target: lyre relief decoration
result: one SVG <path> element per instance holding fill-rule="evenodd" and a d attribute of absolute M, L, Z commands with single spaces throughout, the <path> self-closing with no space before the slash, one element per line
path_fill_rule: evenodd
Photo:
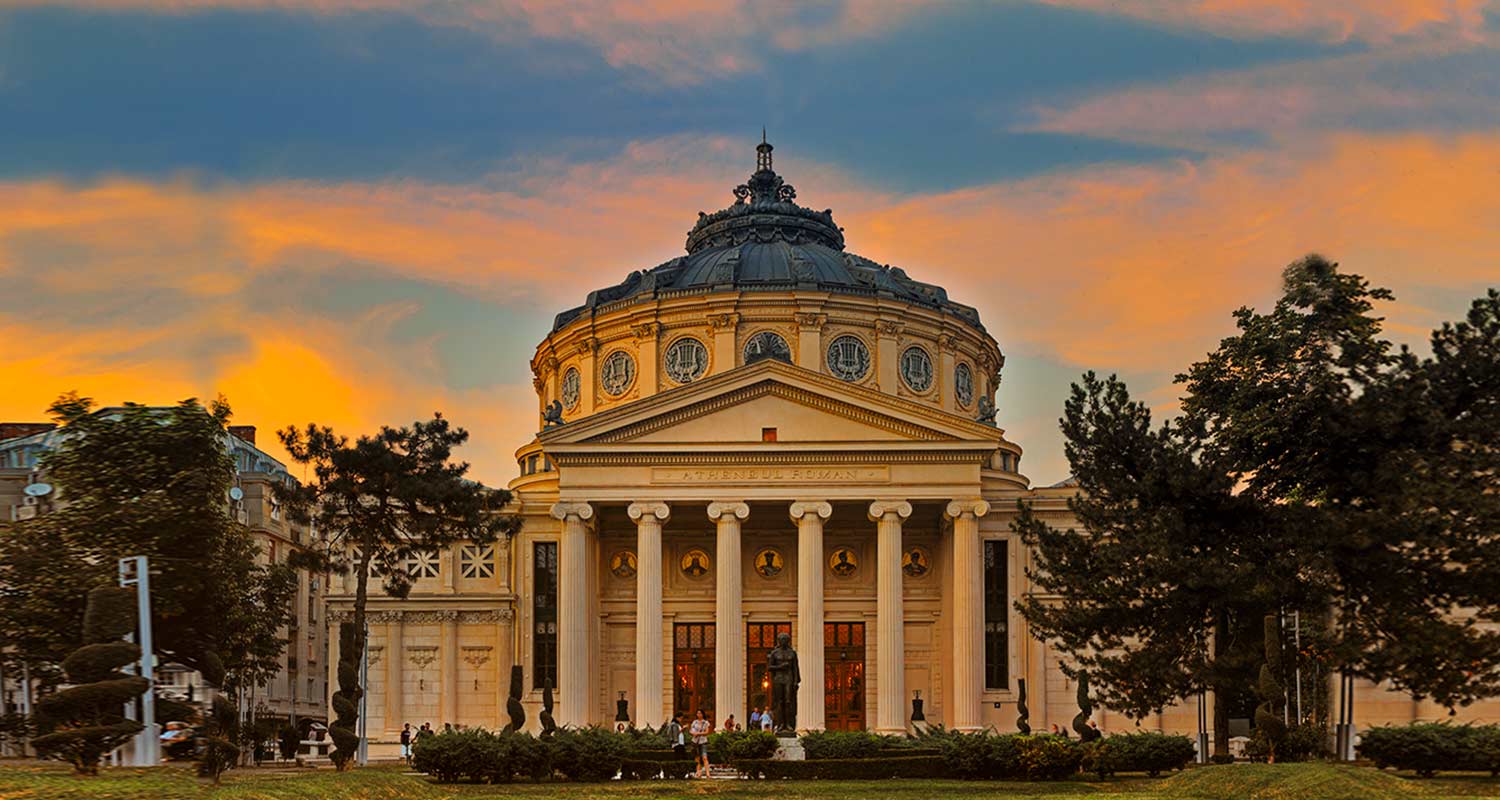
<path fill-rule="evenodd" d="M 708 574 L 712 566 L 710 556 L 702 548 L 693 548 L 683 555 L 680 562 L 680 568 L 685 575 L 691 578 L 702 578 Z"/>
<path fill-rule="evenodd" d="M 903 572 L 910 577 L 919 578 L 929 574 L 931 567 L 931 558 L 925 548 L 913 547 L 903 552 L 902 561 Z"/>
<path fill-rule="evenodd" d="M 838 547 L 829 558 L 829 569 L 836 576 L 842 578 L 852 577 L 858 570 L 858 560 L 855 551 L 848 547 Z"/>
<path fill-rule="evenodd" d="M 610 561 L 610 570 L 612 574 L 621 579 L 628 579 L 634 577 L 637 572 L 637 559 L 634 552 L 627 550 L 615 552 Z"/>
<path fill-rule="evenodd" d="M 784 569 L 784 559 L 781 553 L 776 548 L 763 548 L 754 557 L 754 570 L 764 578 L 773 578 L 781 574 Z"/>

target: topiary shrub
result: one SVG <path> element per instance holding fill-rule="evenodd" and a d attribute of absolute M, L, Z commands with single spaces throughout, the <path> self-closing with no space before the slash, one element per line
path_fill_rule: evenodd
<path fill-rule="evenodd" d="M 359 749 L 360 739 L 357 730 L 359 701 L 364 693 L 359 681 L 359 668 L 362 654 L 356 646 L 359 639 L 353 622 L 344 622 L 339 625 L 340 658 L 336 668 L 338 690 L 330 697 L 334 719 L 329 726 L 329 735 L 335 746 L 329 756 L 338 771 L 349 769 Z"/>
<path fill-rule="evenodd" d="M 776 736 L 768 731 L 744 730 L 743 731 L 721 732 L 710 735 L 708 740 L 711 763 L 732 763 L 748 759 L 769 759 L 776 751 L 778 747 Z"/>
<path fill-rule="evenodd" d="M 803 735 L 800 739 L 808 760 L 872 758 L 878 756 L 887 743 L 885 738 L 872 733 L 859 731 L 818 731 Z"/>
<path fill-rule="evenodd" d="M 1451 725 L 1444 723 L 1418 723 L 1410 725 L 1373 728 L 1362 732 L 1357 749 L 1360 756 L 1372 760 L 1377 768 L 1392 767 L 1399 770 L 1411 770 L 1424 777 L 1430 777 L 1441 771 L 1486 771 L 1500 775 L 1500 726 Z"/>
<path fill-rule="evenodd" d="M 1082 746 L 1082 771 L 1098 774 L 1101 778 L 1125 772 L 1143 772 L 1155 778 L 1162 773 L 1184 768 L 1195 759 L 1195 747 L 1188 737 L 1158 733 L 1144 732 L 1109 736 Z"/>
<path fill-rule="evenodd" d="M 297 758 L 301 740 L 300 734 L 296 727 L 289 725 L 283 725 L 278 732 L 278 747 L 281 758 L 285 761 L 291 761 Z"/>
<path fill-rule="evenodd" d="M 233 767 L 239 758 L 240 750 L 235 744 L 239 733 L 239 715 L 234 703 L 223 695 L 214 697 L 210 714 L 205 726 L 205 744 L 199 760 L 197 770 L 200 777 L 211 778 L 217 785 L 223 773 Z"/>
<path fill-rule="evenodd" d="M 1327 742 L 1327 732 L 1323 727 L 1309 723 L 1289 727 L 1276 750 L 1277 763 L 1302 762 L 1326 757 L 1329 753 Z M 1265 762 L 1269 760 L 1269 743 L 1261 729 L 1256 729 L 1246 747 L 1246 754 L 1252 761 Z"/>
<path fill-rule="evenodd" d="M 597 782 L 611 779 L 620 771 L 622 762 L 630 750 L 629 737 L 598 726 L 591 726 L 586 728 L 572 729 L 559 729 L 549 740 L 554 768 L 570 780 L 581 782 Z"/>
<path fill-rule="evenodd" d="M 954 733 L 940 743 L 941 757 L 947 766 L 950 776 L 970 780 L 998 780 L 1021 776 L 1021 771 L 1019 735 L 992 735 L 985 733 Z"/>
<path fill-rule="evenodd" d="M 133 588 L 99 587 L 89 593 L 85 612 L 83 645 L 65 658 L 62 665 L 71 686 L 44 698 L 37 703 L 39 714 L 53 726 L 49 732 L 32 740 L 32 745 L 41 756 L 69 761 L 79 774 L 97 775 L 100 758 L 143 730 L 141 723 L 123 718 L 123 706 L 143 694 L 151 685 L 146 678 L 123 674 L 119 669 L 141 657 L 140 647 L 120 639 L 134 630 L 136 597 Z"/>
<path fill-rule="evenodd" d="M 1279 678 L 1282 666 L 1279 618 L 1273 614 L 1266 614 L 1263 620 L 1263 633 L 1265 661 L 1261 666 L 1257 690 L 1262 702 L 1257 706 L 1254 715 L 1258 737 L 1263 744 L 1267 763 L 1274 763 L 1278 760 L 1279 750 L 1287 735 L 1287 726 L 1281 714 L 1276 712 L 1277 704 L 1284 702 L 1284 689 Z"/>
<path fill-rule="evenodd" d="M 431 775 L 441 782 L 508 783 L 518 778 L 535 781 L 547 779 L 552 773 L 550 747 L 530 735 L 506 730 L 497 735 L 481 728 L 459 731 L 450 731 L 418 739 L 413 751 L 412 764 L 414 769 Z"/>

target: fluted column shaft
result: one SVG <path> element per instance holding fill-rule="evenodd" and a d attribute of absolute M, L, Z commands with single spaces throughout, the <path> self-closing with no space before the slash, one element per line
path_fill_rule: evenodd
<path fill-rule="evenodd" d="M 832 508 L 828 502 L 793 502 L 788 512 L 798 527 L 798 593 L 796 647 L 803 681 L 798 692 L 797 725 L 799 730 L 821 730 L 825 729 L 824 634 L 824 573 L 823 564 L 824 542 L 824 522 L 831 516 Z"/>
<path fill-rule="evenodd" d="M 980 700 L 983 688 L 983 556 L 979 531 L 979 519 L 989 511 L 989 504 L 982 500 L 962 500 L 949 503 L 944 514 L 952 520 L 953 538 L 953 608 L 952 653 L 953 675 L 948 696 L 944 698 L 951 726 L 960 731 L 976 731 L 982 728 Z"/>
<path fill-rule="evenodd" d="M 450 722 L 457 726 L 458 722 L 458 698 L 459 694 L 458 677 L 459 646 L 458 641 L 458 625 L 457 612 L 447 612 L 441 623 L 442 642 L 441 692 L 440 715 L 443 722 Z"/>
<path fill-rule="evenodd" d="M 668 713 L 664 691 L 663 667 L 662 566 L 662 527 L 671 514 L 668 504 L 659 502 L 637 502 L 627 507 L 627 513 L 637 524 L 637 573 L 635 658 L 636 664 L 634 721 L 637 727 L 658 726 L 665 722 Z"/>
<path fill-rule="evenodd" d="M 869 518 L 877 523 L 877 653 L 878 687 L 875 732 L 882 734 L 896 734 L 905 732 L 903 575 L 901 570 L 903 521 L 911 515 L 912 507 L 907 501 L 876 501 L 869 507 Z"/>
<path fill-rule="evenodd" d="M 589 664 L 588 651 L 589 622 L 587 618 L 590 594 L 587 565 L 587 525 L 594 515 L 593 507 L 586 503 L 556 503 L 551 510 L 552 516 L 563 522 L 559 543 L 558 590 L 558 683 L 554 718 L 559 725 L 585 726 L 589 724 L 588 701 L 590 697 L 590 676 L 593 665 Z"/>
<path fill-rule="evenodd" d="M 749 506 L 743 502 L 715 502 L 708 505 L 708 517 L 717 523 L 717 541 L 718 567 L 716 573 L 715 723 L 720 723 L 732 714 L 739 720 L 745 720 L 745 631 L 742 616 L 742 594 L 741 522 L 749 516 Z"/>
<path fill-rule="evenodd" d="M 385 661 L 385 727 L 387 731 L 395 732 L 401 729 L 403 721 L 403 670 L 405 655 L 403 636 L 403 623 L 399 612 L 387 612 L 386 639 L 383 654 Z"/>

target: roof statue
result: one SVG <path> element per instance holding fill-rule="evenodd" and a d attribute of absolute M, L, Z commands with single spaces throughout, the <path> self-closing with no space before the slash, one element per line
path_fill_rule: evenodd
<path fill-rule="evenodd" d="M 797 191 L 773 170 L 773 145 L 764 140 L 757 146 L 757 170 L 731 192 L 735 202 L 713 213 L 702 213 L 687 235 L 686 254 L 648 270 L 631 272 L 621 283 L 591 292 L 584 305 L 557 314 L 553 329 L 558 330 L 581 317 L 635 301 L 705 290 L 776 290 L 799 289 L 891 297 L 951 313 L 982 330 L 976 309 L 950 300 L 943 288 L 911 279 L 902 269 L 882 264 L 846 251 L 843 230 L 835 223 L 831 209 L 819 211 L 796 204 Z"/>

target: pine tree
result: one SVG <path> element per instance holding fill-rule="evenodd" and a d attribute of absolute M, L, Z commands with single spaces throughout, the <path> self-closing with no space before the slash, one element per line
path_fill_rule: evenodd
<path fill-rule="evenodd" d="M 102 587 L 89 592 L 84 620 L 84 644 L 62 662 L 70 686 L 38 701 L 39 712 L 51 731 L 32 740 L 33 747 L 43 756 L 71 762 L 78 774 L 97 775 L 100 758 L 143 730 L 142 723 L 124 718 L 122 707 L 144 693 L 151 684 L 146 678 L 124 674 L 119 668 L 141 659 L 141 647 L 122 639 L 135 630 L 136 595 L 133 589 Z"/>
<path fill-rule="evenodd" d="M 295 461 L 312 466 L 316 481 L 305 485 L 276 487 L 276 492 L 294 520 L 313 522 L 324 536 L 324 551 L 299 563 L 319 569 L 353 570 L 356 584 L 352 624 L 340 633 L 339 689 L 332 698 L 335 719 L 329 730 L 336 746 L 331 758 L 340 770 L 349 768 L 358 746 L 358 703 L 363 691 L 356 668 L 367 643 L 365 620 L 370 575 L 378 569 L 388 595 L 405 597 L 413 582 L 405 562 L 418 551 L 448 548 L 462 542 L 485 545 L 519 528 L 519 518 L 499 512 L 511 501 L 509 491 L 489 488 L 465 479 L 469 464 L 450 460 L 454 449 L 467 441 L 468 433 L 435 413 L 432 420 L 401 428 L 383 427 L 375 436 L 362 436 L 352 443 L 329 428 L 310 424 L 304 430 L 288 427 L 277 434 Z"/>

